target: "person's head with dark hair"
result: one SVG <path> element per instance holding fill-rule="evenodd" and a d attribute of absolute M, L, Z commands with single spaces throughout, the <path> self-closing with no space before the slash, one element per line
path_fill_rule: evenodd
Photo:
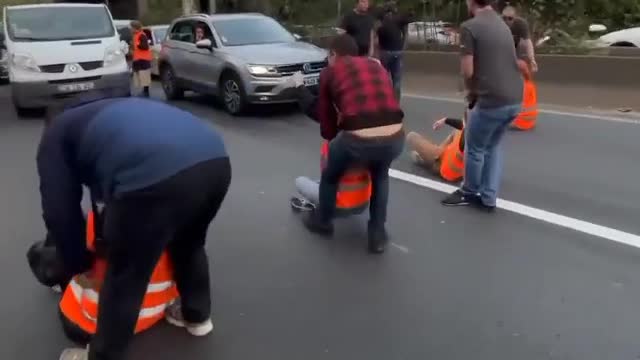
<path fill-rule="evenodd" d="M 367 13 L 369 10 L 370 5 L 369 0 L 356 0 L 356 2 L 355 11 L 359 13 Z"/>
<path fill-rule="evenodd" d="M 466 0 L 467 2 L 467 8 L 471 15 L 475 15 L 477 11 L 482 10 L 493 9 L 492 6 L 493 0 Z"/>
<path fill-rule="evenodd" d="M 132 20 L 130 24 L 131 29 L 135 32 L 135 31 L 139 31 L 142 30 L 143 26 L 141 22 L 137 20 Z"/>
<path fill-rule="evenodd" d="M 195 29 L 195 40 L 196 42 L 205 39 L 205 30 L 204 25 L 197 25 Z"/>
<path fill-rule="evenodd" d="M 329 48 L 329 65 L 333 64 L 337 58 L 348 56 L 358 56 L 358 47 L 356 42 L 353 37 L 347 34 L 343 34 L 335 37 L 332 41 Z"/>

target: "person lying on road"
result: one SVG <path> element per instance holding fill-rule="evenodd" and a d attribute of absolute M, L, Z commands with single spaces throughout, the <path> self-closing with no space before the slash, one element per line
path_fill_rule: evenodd
<path fill-rule="evenodd" d="M 35 243 L 29 250 L 27 255 L 30 267 L 38 280 L 47 287 L 53 284 L 59 284 L 63 292 L 59 305 L 59 313 L 65 335 L 72 341 L 78 344 L 85 345 L 90 342 L 91 338 L 96 332 L 97 326 L 99 295 L 106 271 L 105 246 L 101 236 L 102 222 L 102 213 L 98 210 L 88 212 L 86 234 L 87 248 L 95 256 L 91 269 L 70 279 L 61 278 L 63 265 L 56 248 L 55 241 L 48 236 L 46 240 Z M 150 328 L 165 317 L 165 310 L 177 300 L 178 296 L 177 288 L 173 279 L 173 268 L 169 257 L 165 250 L 154 270 L 141 306 L 135 328 L 135 334 Z"/>
<path fill-rule="evenodd" d="M 372 189 L 369 172 L 362 166 L 353 166 L 347 170 L 340 179 L 336 199 L 336 216 L 343 217 L 359 214 L 365 211 L 369 204 Z M 292 197 L 290 201 L 292 209 L 299 211 L 311 211 L 318 207 L 319 199 L 319 190 L 320 182 L 304 176 L 295 179 L 295 186 L 299 196 Z M 303 112 L 310 118 L 318 122 L 316 108 L 317 98 L 304 84 L 304 78 L 301 72 L 297 72 L 285 82 L 284 87 L 295 88 L 298 99 L 298 103 Z M 325 169 L 329 150 L 329 141 L 323 140 L 321 150 L 321 169 Z"/>
<path fill-rule="evenodd" d="M 407 142 L 412 150 L 411 155 L 415 163 L 426 168 L 435 174 L 450 182 L 455 182 L 459 181 L 463 178 L 464 170 L 464 126 L 467 116 L 468 110 L 467 108 L 463 119 L 449 118 L 442 118 L 433 123 L 433 130 L 439 130 L 445 123 L 455 129 L 443 142 L 437 145 L 419 134 L 415 132 L 410 132 L 407 136 Z M 470 109 L 474 104 L 469 104 Z"/>
<path fill-rule="evenodd" d="M 59 360 L 117 360 L 125 358 L 126 348 L 134 333 L 142 304 L 155 268 L 165 250 L 173 263 L 175 279 L 181 302 L 167 309 L 167 321 L 185 328 L 194 336 L 204 336 L 212 331 L 209 269 L 205 246 L 207 230 L 226 196 L 231 179 L 231 166 L 223 139 L 211 126 L 187 112 L 160 101 L 133 97 L 115 97 L 105 91 L 91 91 L 74 99 L 62 109 L 51 108 L 38 150 L 37 161 L 44 221 L 48 232 L 59 250 L 65 273 L 72 277 L 90 270 L 93 265 L 93 255 L 86 245 L 86 226 L 81 204 L 84 184 L 89 188 L 92 200 L 105 204 L 103 236 L 106 249 L 106 270 L 100 290 L 100 302 L 96 332 L 88 348 L 64 350 Z"/>

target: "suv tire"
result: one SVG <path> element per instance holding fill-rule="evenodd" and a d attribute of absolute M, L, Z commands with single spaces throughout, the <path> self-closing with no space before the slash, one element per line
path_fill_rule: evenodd
<path fill-rule="evenodd" d="M 184 89 L 179 86 L 175 73 L 171 66 L 166 65 L 161 68 L 161 79 L 162 87 L 166 96 L 167 100 L 181 100 L 184 96 Z"/>
<path fill-rule="evenodd" d="M 28 117 L 30 113 L 28 108 L 23 108 L 25 107 L 20 106 L 15 96 L 12 96 L 12 101 L 15 111 L 16 115 L 20 118 Z"/>
<path fill-rule="evenodd" d="M 229 72 L 222 76 L 220 83 L 220 98 L 226 111 L 232 115 L 241 115 L 246 111 L 248 106 L 246 93 L 242 85 L 242 81 L 235 73 Z"/>

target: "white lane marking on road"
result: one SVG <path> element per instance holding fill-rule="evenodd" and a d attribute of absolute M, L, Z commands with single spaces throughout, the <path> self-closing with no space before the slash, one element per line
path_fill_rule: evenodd
<path fill-rule="evenodd" d="M 392 246 L 405 253 L 409 253 L 409 249 L 406 247 L 395 243 L 391 243 Z"/>
<path fill-rule="evenodd" d="M 501 199 L 498 199 L 497 204 L 498 208 L 556 225 L 598 237 L 635 247 L 640 249 L 640 236 L 622 231 L 566 216 L 514 202 Z M 423 187 L 446 193 L 450 193 L 458 189 L 457 187 L 394 169 L 390 169 L 389 174 L 390 177 L 417 185 Z"/>
<path fill-rule="evenodd" d="M 623 123 L 632 124 L 640 124 L 640 119 L 625 118 L 606 115 L 592 114 L 574 112 L 558 111 L 556 110 L 540 109 L 539 112 L 548 114 L 573 117 L 577 117 Z M 404 97 L 417 99 L 421 99 L 455 103 L 463 104 L 464 100 L 456 98 L 424 95 L 418 94 L 408 93 L 401 95 Z"/>

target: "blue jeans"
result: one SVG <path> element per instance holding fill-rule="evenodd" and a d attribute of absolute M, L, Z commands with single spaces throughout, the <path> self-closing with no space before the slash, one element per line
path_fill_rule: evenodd
<path fill-rule="evenodd" d="M 399 100 L 401 93 L 402 77 L 403 51 L 383 51 L 381 55 L 381 62 L 384 67 L 388 72 L 391 78 L 396 96 Z"/>
<path fill-rule="evenodd" d="M 521 110 L 521 104 L 488 109 L 476 107 L 471 111 L 468 123 L 465 129 L 465 173 L 462 192 L 467 195 L 479 195 L 483 204 L 487 206 L 495 206 L 502 174 L 503 160 L 502 139 L 510 123 L 514 120 Z"/>
<path fill-rule="evenodd" d="M 389 191 L 389 177 L 388 173 L 392 162 L 402 153 L 404 146 L 404 131 L 399 131 L 398 133 L 387 137 L 366 138 L 359 138 L 351 134 L 342 132 L 329 143 L 329 154 L 326 167 L 322 173 L 319 191 L 319 201 L 318 214 L 322 222 L 328 223 L 333 220 L 335 213 L 336 195 L 340 178 L 349 167 L 355 164 L 364 164 L 370 172 L 372 183 L 372 195 L 370 201 L 370 226 L 377 228 L 383 228 L 386 222 Z"/>

